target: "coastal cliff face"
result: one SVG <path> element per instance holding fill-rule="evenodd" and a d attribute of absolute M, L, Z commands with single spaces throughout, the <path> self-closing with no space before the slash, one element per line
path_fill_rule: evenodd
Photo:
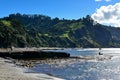
<path fill-rule="evenodd" d="M 0 47 L 5 47 L 5 48 L 13 46 L 17 47 L 17 46 L 21 47 L 25 47 L 25 46 L 29 45 L 29 39 L 30 41 L 29 36 L 24 28 L 22 24 L 15 19 L 11 19 L 13 20 L 0 20 Z"/>
<path fill-rule="evenodd" d="M 41 15 L 28 15 L 24 14 L 22 15 L 18 13 L 16 14 L 12 14 L 7 17 L 0 19 L 0 47 L 9 47 L 13 46 L 18 47 L 120 47 L 120 41 L 119 36 L 116 36 L 120 33 L 115 33 L 118 29 L 117 29 L 113 27 L 112 28 L 107 26 L 102 25 L 93 21 L 89 15 L 88 15 L 84 18 L 83 18 L 76 20 L 71 20 L 55 18 L 51 19 L 52 18 L 47 16 Z M 111 32 L 115 32 L 113 33 Z"/>

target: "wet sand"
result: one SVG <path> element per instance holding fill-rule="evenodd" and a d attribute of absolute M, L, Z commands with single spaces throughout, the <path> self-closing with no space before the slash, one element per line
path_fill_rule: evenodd
<path fill-rule="evenodd" d="M 62 79 L 61 79 L 54 77 L 44 74 L 30 73 L 24 73 L 24 69 L 23 69 L 19 67 L 14 64 L 11 63 L 11 61 L 6 59 L 0 58 L 0 80 L 64 80 Z"/>

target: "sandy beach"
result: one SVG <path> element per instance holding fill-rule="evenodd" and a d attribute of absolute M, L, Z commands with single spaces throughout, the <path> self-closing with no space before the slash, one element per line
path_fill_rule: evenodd
<path fill-rule="evenodd" d="M 21 67 L 17 66 L 16 65 L 11 63 L 11 61 L 6 59 L 0 58 L 0 80 L 65 80 L 63 79 L 62 79 L 50 76 L 45 74 L 41 74 L 40 72 L 40 74 L 36 73 L 27 73 L 23 72 L 25 71 L 25 68 L 19 68 Z"/>

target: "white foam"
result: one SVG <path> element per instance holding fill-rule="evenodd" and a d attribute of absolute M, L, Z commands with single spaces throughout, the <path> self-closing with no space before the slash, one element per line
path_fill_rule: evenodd
<path fill-rule="evenodd" d="M 24 75 L 28 76 L 26 77 L 31 77 L 42 80 L 65 80 L 63 79 L 62 79 L 55 77 L 44 74 L 40 73 L 39 74 L 37 73 L 24 73 Z"/>
<path fill-rule="evenodd" d="M 113 60 L 118 60 L 119 59 L 120 61 L 120 56 L 114 56 L 110 59 Z"/>
<path fill-rule="evenodd" d="M 79 48 L 81 49 L 77 49 L 77 51 L 90 51 L 99 50 L 99 48 Z"/>

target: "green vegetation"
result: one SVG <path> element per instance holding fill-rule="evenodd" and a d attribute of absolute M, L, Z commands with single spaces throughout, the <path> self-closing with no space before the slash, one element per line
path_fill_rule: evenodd
<path fill-rule="evenodd" d="M 9 47 L 13 46 L 18 47 L 19 46 L 20 47 L 24 47 L 30 44 L 28 42 L 27 40 L 30 40 L 28 38 L 28 34 L 26 32 L 24 28 L 18 21 L 14 20 L 9 21 L 5 20 L 0 20 L 0 47 Z"/>
<path fill-rule="evenodd" d="M 120 30 L 120 29 L 118 29 L 102 25 L 97 23 L 98 24 L 94 24 L 94 22 L 88 14 L 85 18 L 83 18 L 76 20 L 71 20 L 55 18 L 51 19 L 50 17 L 42 15 L 29 15 L 23 14 L 16 13 L 18 14 L 12 14 L 8 16 L 10 17 L 5 17 L 1 19 L 0 20 L 0 47 L 9 47 L 13 46 L 18 47 L 120 47 L 120 37 L 118 33 L 116 33 L 116 31 L 119 32 Z"/>
<path fill-rule="evenodd" d="M 1 19 L 1 23 L 6 26 L 11 26 L 11 22 L 10 21 L 2 20 Z"/>

